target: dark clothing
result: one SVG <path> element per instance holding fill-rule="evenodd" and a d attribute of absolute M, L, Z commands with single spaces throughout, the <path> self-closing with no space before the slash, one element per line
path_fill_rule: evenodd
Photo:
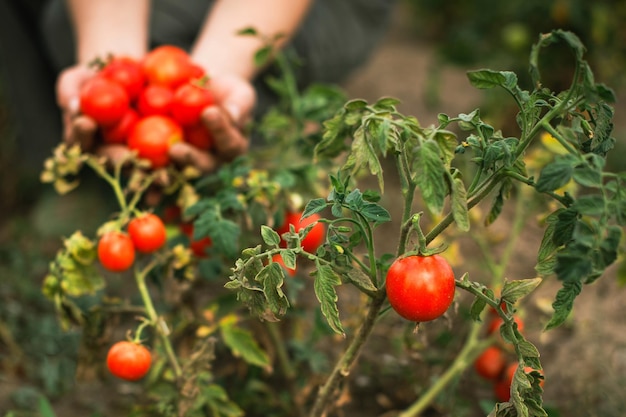
<path fill-rule="evenodd" d="M 0 0 L 0 63 L 10 89 L 9 96 L 18 129 L 19 143 L 36 142 L 45 155 L 58 143 L 61 129 L 59 112 L 54 97 L 54 81 L 60 70 L 75 63 L 74 40 L 70 20 L 63 0 Z M 313 4 L 301 27 L 292 40 L 291 45 L 302 64 L 296 74 L 302 88 L 313 82 L 341 83 L 357 68 L 363 64 L 386 31 L 395 2 L 394 0 L 316 0 Z M 150 42 L 152 47 L 162 44 L 173 44 L 189 50 L 213 2 L 209 0 L 153 0 L 150 19 Z M 262 85 L 262 73 L 255 84 L 262 108 L 271 105 L 271 91 Z M 33 104 L 33 97 L 42 102 Z M 42 122 L 35 124 L 34 117 Z"/>

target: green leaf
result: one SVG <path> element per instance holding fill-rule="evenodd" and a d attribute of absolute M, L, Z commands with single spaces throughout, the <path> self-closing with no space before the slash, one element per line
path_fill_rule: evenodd
<path fill-rule="evenodd" d="M 566 320 L 573 308 L 574 300 L 582 292 L 582 283 L 577 281 L 567 281 L 563 283 L 563 287 L 558 291 L 553 304 L 552 305 L 554 312 L 550 320 L 546 325 L 545 330 L 549 330 L 559 326 Z"/>
<path fill-rule="evenodd" d="M 55 417 L 55 413 L 50 403 L 45 397 L 41 396 L 39 398 L 38 404 L 38 408 L 40 417 Z"/>
<path fill-rule="evenodd" d="M 224 388 L 217 384 L 212 384 L 204 385 L 203 383 L 200 387 L 201 392 L 199 396 L 204 404 L 209 408 L 209 415 L 213 417 L 243 417 L 245 414 L 243 410 L 235 403 L 229 399 L 227 393 Z"/>
<path fill-rule="evenodd" d="M 517 85 L 517 76 L 515 73 L 508 71 L 495 71 L 488 69 L 469 71 L 467 74 L 469 80 L 472 86 L 481 89 L 488 89 L 500 86 L 508 90 L 513 90 Z"/>
<path fill-rule="evenodd" d="M 572 174 L 574 181 L 583 186 L 588 187 L 602 187 L 602 173 L 601 169 L 595 169 L 589 166 L 584 166 L 577 167 L 573 170 Z"/>
<path fill-rule="evenodd" d="M 366 219 L 374 223 L 378 224 L 390 221 L 391 217 L 390 213 L 382 206 L 376 203 L 364 202 L 362 207 L 359 211 Z"/>
<path fill-rule="evenodd" d="M 470 227 L 469 212 L 467 204 L 467 194 L 463 180 L 459 171 L 458 170 L 452 178 L 451 197 L 451 205 L 453 217 L 458 228 L 462 231 L 469 231 Z"/>
<path fill-rule="evenodd" d="M 280 251 L 280 255 L 286 267 L 290 269 L 295 269 L 296 267 L 296 255 L 293 250 L 286 249 Z"/>
<path fill-rule="evenodd" d="M 314 287 L 314 291 L 317 298 L 321 305 L 321 310 L 329 325 L 333 331 L 341 335 L 345 335 L 339 316 L 337 304 L 338 297 L 334 286 L 340 285 L 341 281 L 339 277 L 329 265 L 323 265 L 317 260 L 316 265 Z"/>
<path fill-rule="evenodd" d="M 284 315 L 289 306 L 289 302 L 282 289 L 284 281 L 284 272 L 278 263 L 271 263 L 261 269 L 255 278 L 256 281 L 262 284 L 263 290 L 267 303 L 267 307 L 277 316 Z"/>
<path fill-rule="evenodd" d="M 533 291 L 539 286 L 542 281 L 542 278 L 532 278 L 534 279 L 529 279 L 509 281 L 505 281 L 502 291 L 501 298 L 513 304 Z"/>
<path fill-rule="evenodd" d="M 439 147 L 435 141 L 429 140 L 423 143 L 416 151 L 413 167 L 415 172 L 414 180 L 420 189 L 423 198 L 430 211 L 440 213 L 443 208 L 448 189 L 446 182 L 446 168 L 440 154 Z"/>
<path fill-rule="evenodd" d="M 477 321 L 480 319 L 480 315 L 486 306 L 487 304 L 485 300 L 481 298 L 476 297 L 473 302 L 470 309 L 470 316 L 473 320 Z"/>
<path fill-rule="evenodd" d="M 502 180 L 501 185 L 490 209 L 490 210 L 485 219 L 485 225 L 488 226 L 494 223 L 501 213 L 504 206 L 505 200 L 509 198 L 513 185 L 511 178 L 506 178 Z"/>
<path fill-rule="evenodd" d="M 377 100 L 373 107 L 377 109 L 378 110 L 395 111 L 398 104 L 400 104 L 400 100 L 396 98 L 390 97 L 384 97 L 378 100 Z"/>
<path fill-rule="evenodd" d="M 373 292 L 377 292 L 377 288 L 373 284 L 370 277 L 358 268 L 350 268 L 345 275 L 348 280 L 353 283 L 359 287 Z"/>
<path fill-rule="evenodd" d="M 314 214 L 319 213 L 328 207 L 328 203 L 322 198 L 318 198 L 309 201 L 306 205 L 303 211 L 302 216 L 303 219 L 308 217 Z"/>
<path fill-rule="evenodd" d="M 349 154 L 344 165 L 343 169 L 350 172 L 353 175 L 357 174 L 361 169 L 367 166 L 371 174 L 377 177 L 380 190 L 384 192 L 384 186 L 383 169 L 375 149 L 372 145 L 371 141 L 368 140 L 366 133 L 362 126 L 355 131 L 350 153 Z"/>
<path fill-rule="evenodd" d="M 270 45 L 259 48 L 254 55 L 254 62 L 257 67 L 262 67 L 266 65 L 270 60 L 271 56 L 272 58 L 273 47 Z"/>
<path fill-rule="evenodd" d="M 577 161 L 569 156 L 562 156 L 558 155 L 553 162 L 545 166 L 542 170 L 539 178 L 535 186 L 538 192 L 553 191 L 566 185 L 572 177 Z"/>
<path fill-rule="evenodd" d="M 605 201 L 603 197 L 599 195 L 583 195 L 576 200 L 571 207 L 576 210 L 580 213 L 584 215 L 593 216 L 600 216 L 604 214 L 606 209 L 605 206 Z"/>
<path fill-rule="evenodd" d="M 518 344 L 517 346 L 520 352 L 525 359 L 532 358 L 539 358 L 540 354 L 538 350 L 532 343 L 525 339 L 522 339 Z"/>
<path fill-rule="evenodd" d="M 250 364 L 267 369 L 271 367 L 271 362 L 266 352 L 262 350 L 254 338 L 251 332 L 230 322 L 225 321 L 219 325 L 223 341 L 229 348 L 235 357 L 240 357 Z"/>
<path fill-rule="evenodd" d="M 270 246 L 279 246 L 280 242 L 281 242 L 281 238 L 275 230 L 265 225 L 261 225 L 261 235 L 265 243 Z"/>

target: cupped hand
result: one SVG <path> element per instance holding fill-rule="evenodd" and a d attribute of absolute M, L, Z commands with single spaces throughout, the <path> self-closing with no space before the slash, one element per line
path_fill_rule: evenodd
<path fill-rule="evenodd" d="M 79 144 L 84 151 L 93 152 L 98 155 L 103 156 L 113 163 L 120 161 L 127 157 L 130 151 L 126 146 L 118 144 L 96 144 L 96 135 L 98 125 L 94 119 L 80 113 L 80 89 L 85 83 L 96 75 L 96 71 L 85 65 L 75 65 L 62 71 L 57 80 L 56 86 L 57 102 L 61 110 L 63 126 L 63 140 L 67 145 Z"/>
<path fill-rule="evenodd" d="M 256 103 L 256 93 L 251 83 L 246 79 L 233 75 L 212 76 L 208 85 L 215 97 L 215 104 L 204 109 L 202 116 L 202 120 L 205 126 L 210 132 L 214 141 L 214 146 L 211 152 L 202 151 L 184 142 L 179 142 L 171 146 L 170 153 L 172 160 L 181 165 L 192 165 L 204 172 L 211 172 L 218 168 L 221 163 L 230 161 L 246 152 L 249 147 L 249 140 L 244 130 L 246 124 L 251 120 L 254 107 Z"/>

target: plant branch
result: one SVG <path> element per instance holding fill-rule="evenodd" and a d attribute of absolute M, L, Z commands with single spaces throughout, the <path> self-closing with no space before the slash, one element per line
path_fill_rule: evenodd
<path fill-rule="evenodd" d="M 332 372 L 324 384 L 319 391 L 309 417 L 321 417 L 325 412 L 335 392 L 341 381 L 349 375 L 351 366 L 357 358 L 361 348 L 364 344 L 371 332 L 386 298 L 384 291 L 380 291 L 371 301 L 367 315 L 364 319 L 357 333 L 335 366 Z"/>

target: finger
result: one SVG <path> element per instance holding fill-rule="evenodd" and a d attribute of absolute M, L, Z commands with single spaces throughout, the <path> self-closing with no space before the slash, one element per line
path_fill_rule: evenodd
<path fill-rule="evenodd" d="M 218 160 L 215 155 L 201 150 L 185 142 L 178 142 L 171 145 L 169 152 L 170 157 L 174 163 L 183 166 L 193 166 L 201 171 L 206 173 L 215 171 L 219 165 Z"/>
<path fill-rule="evenodd" d="M 216 106 L 212 106 L 206 108 L 203 112 L 202 117 L 204 124 L 211 133 L 214 139 L 215 153 L 223 160 L 229 161 L 240 155 L 244 154 L 248 150 L 249 142 L 247 138 L 224 109 Z"/>
<path fill-rule="evenodd" d="M 89 150 L 93 147 L 95 139 L 95 135 L 98 127 L 96 122 L 91 118 L 84 116 L 77 116 L 69 121 L 66 125 L 65 142 L 72 144 L 79 144 L 83 150 Z"/>
<path fill-rule="evenodd" d="M 109 163 L 113 166 L 116 166 L 120 163 L 129 159 L 132 151 L 126 146 L 121 144 L 108 144 L 100 146 L 96 149 L 96 155 L 106 158 Z"/>

